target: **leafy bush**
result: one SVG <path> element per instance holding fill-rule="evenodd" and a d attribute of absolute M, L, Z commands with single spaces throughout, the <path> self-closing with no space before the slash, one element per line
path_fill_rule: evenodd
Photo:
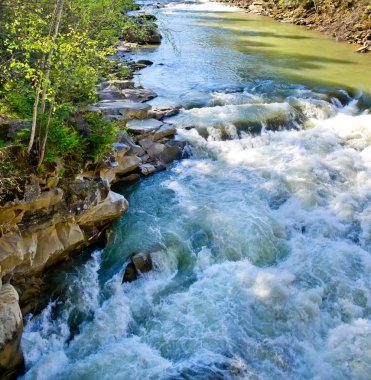
<path fill-rule="evenodd" d="M 74 127 L 68 124 L 67 122 L 60 119 L 54 119 L 50 127 L 49 134 L 49 139 L 46 151 L 45 158 L 45 162 L 53 162 L 57 160 L 65 160 L 68 158 L 78 161 L 83 157 L 84 151 L 84 141 Z"/>
<path fill-rule="evenodd" d="M 23 80 L 11 80 L 3 85 L 0 91 L 0 114 L 10 117 L 21 118 L 29 118 L 32 114 L 33 108 L 34 96 L 33 91 L 31 85 Z"/>
<path fill-rule="evenodd" d="M 104 120 L 102 116 L 98 114 L 94 113 L 89 113 L 85 115 L 85 120 L 88 125 L 88 134 L 86 138 L 86 153 L 87 157 L 95 161 L 101 158 L 105 155 L 112 150 L 112 144 L 117 141 L 117 136 L 120 129 L 121 129 L 118 122 Z"/>

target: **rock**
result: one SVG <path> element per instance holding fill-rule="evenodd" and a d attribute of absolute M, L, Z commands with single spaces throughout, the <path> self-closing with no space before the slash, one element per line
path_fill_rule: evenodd
<path fill-rule="evenodd" d="M 101 100 L 115 100 L 122 99 L 122 97 L 121 90 L 115 86 L 113 85 L 109 85 L 102 90 L 98 91 L 98 95 Z"/>
<path fill-rule="evenodd" d="M 24 365 L 24 360 L 20 344 L 23 327 L 23 321 L 21 311 L 18 303 L 19 299 L 17 292 L 11 285 L 7 284 L 1 287 L 0 294 L 0 379 L 14 379 L 18 377 Z"/>
<path fill-rule="evenodd" d="M 165 146 L 165 145 L 160 143 L 154 142 L 156 143 L 152 143 L 152 145 L 146 149 L 150 157 L 150 158 L 160 160 L 161 155 L 164 151 L 166 147 Z"/>
<path fill-rule="evenodd" d="M 31 273 L 41 271 L 44 267 L 49 266 L 62 259 L 62 255 L 66 255 L 70 252 L 83 246 L 85 242 L 85 237 L 83 232 L 78 224 L 72 220 L 69 220 L 34 231 L 29 230 L 22 234 L 22 236 L 24 247 L 24 259 L 20 267 L 26 272 Z"/>
<path fill-rule="evenodd" d="M 153 62 L 149 60 L 143 59 L 141 60 L 139 60 L 135 63 L 141 64 L 146 66 L 150 66 L 153 65 Z"/>
<path fill-rule="evenodd" d="M 176 132 L 176 128 L 173 126 L 169 124 L 165 124 L 162 126 L 157 130 L 153 133 L 152 137 L 153 141 L 157 141 L 165 137 L 173 136 Z"/>
<path fill-rule="evenodd" d="M 143 163 L 147 163 L 147 162 L 151 161 L 151 159 L 149 155 L 147 154 L 143 154 L 145 155 L 141 156 L 141 159 Z"/>
<path fill-rule="evenodd" d="M 149 252 L 141 252 L 135 254 L 131 259 L 130 263 L 126 267 L 123 279 L 123 282 L 131 282 L 137 279 L 140 274 L 148 272 L 152 270 L 153 266 L 151 255 Z"/>
<path fill-rule="evenodd" d="M 46 209 L 53 206 L 57 205 L 63 198 L 64 192 L 59 188 L 54 188 L 48 191 L 41 192 L 38 184 L 38 191 L 32 191 L 27 194 L 27 199 L 20 201 L 14 202 L 10 205 L 6 205 L 0 208 L 0 226 L 2 225 L 11 224 L 15 225 L 21 221 L 26 211 L 32 211 L 42 209 Z"/>
<path fill-rule="evenodd" d="M 125 116 L 121 115 L 105 115 L 103 119 L 106 121 L 116 121 L 123 122 L 124 125 L 127 121 L 127 118 Z"/>
<path fill-rule="evenodd" d="M 156 170 L 155 166 L 154 166 L 150 164 L 144 164 L 140 165 L 139 169 L 141 173 L 142 174 L 146 176 L 147 176 L 155 172 Z"/>
<path fill-rule="evenodd" d="M 7 233 L 0 237 L 0 263 L 2 274 L 3 276 L 7 274 L 12 272 L 15 268 L 23 262 L 25 254 L 26 248 L 18 227 L 15 227 L 15 230 Z"/>
<path fill-rule="evenodd" d="M 147 252 L 142 252 L 144 253 L 138 253 L 132 257 L 131 261 L 132 261 L 137 272 L 142 273 L 146 273 L 152 270 L 153 266 L 151 255 L 151 254 Z"/>
<path fill-rule="evenodd" d="M 134 174 L 131 174 L 127 176 L 122 177 L 121 176 L 120 181 L 126 182 L 129 182 L 134 181 L 140 179 L 140 174 L 136 173 L 132 173 Z"/>
<path fill-rule="evenodd" d="M 167 164 L 173 161 L 178 160 L 182 158 L 182 151 L 176 146 L 170 146 L 166 145 L 165 149 L 161 153 L 159 157 L 159 160 L 165 164 Z"/>
<path fill-rule="evenodd" d="M 26 202 L 30 202 L 36 199 L 40 196 L 41 192 L 41 190 L 39 180 L 35 175 L 31 174 L 29 178 L 29 183 L 27 183 L 25 187 L 24 198 Z"/>
<path fill-rule="evenodd" d="M 102 89 L 108 86 L 113 86 L 116 88 L 120 90 L 134 88 L 134 82 L 133 82 L 130 80 L 112 80 L 104 82 L 103 82 L 98 86 L 104 86 L 100 89 Z"/>
<path fill-rule="evenodd" d="M 132 48 L 131 48 L 130 44 L 129 44 L 124 41 L 120 40 L 116 45 L 116 50 L 119 52 L 131 52 Z"/>
<path fill-rule="evenodd" d="M 51 190 L 56 188 L 59 183 L 59 176 L 55 176 L 53 177 L 47 177 L 46 182 L 45 188 L 49 189 Z"/>
<path fill-rule="evenodd" d="M 366 44 L 365 42 L 365 45 L 355 51 L 358 53 L 366 53 L 370 51 L 371 51 L 371 43 L 367 42 Z"/>
<path fill-rule="evenodd" d="M 169 140 L 166 145 L 170 147 L 172 147 L 174 146 L 179 148 L 183 155 L 183 150 L 186 148 L 187 144 L 187 142 L 183 140 Z"/>
<path fill-rule="evenodd" d="M 149 33 L 148 38 L 146 40 L 147 43 L 150 44 L 160 44 L 162 39 L 162 37 L 160 33 L 156 30 L 150 30 Z"/>
<path fill-rule="evenodd" d="M 261 14 L 262 13 L 264 9 L 261 2 L 255 2 L 248 7 L 249 12 L 257 14 Z"/>
<path fill-rule="evenodd" d="M 157 97 L 157 95 L 154 91 L 147 89 L 136 88 L 134 89 L 125 89 L 121 91 L 121 93 L 122 97 L 130 101 L 135 102 L 145 102 Z"/>
<path fill-rule="evenodd" d="M 116 165 L 112 165 L 107 168 L 102 168 L 99 173 L 100 177 L 106 180 L 110 184 L 118 181 L 119 179 L 118 177 L 131 172 L 138 168 L 142 161 L 139 157 L 135 156 L 126 156 L 124 152 L 124 154 L 119 154 L 122 152 L 118 152 L 115 156 Z"/>
<path fill-rule="evenodd" d="M 24 120 L 20 121 L 18 120 L 14 120 L 10 119 L 12 120 L 2 121 L 0 124 L 0 129 L 5 133 L 0 137 L 4 140 L 13 141 L 17 139 L 19 139 L 19 132 L 20 132 L 25 129 L 29 129 L 31 126 L 32 122 L 28 120 Z"/>
<path fill-rule="evenodd" d="M 144 149 L 138 145 L 135 144 L 127 135 L 123 135 L 121 138 L 121 141 L 127 143 L 130 148 L 128 154 L 133 155 L 139 156 L 140 157 L 144 155 L 145 153 Z"/>
<path fill-rule="evenodd" d="M 143 69 L 147 67 L 147 65 L 138 63 L 134 63 L 133 65 L 132 63 L 132 69 L 135 71 Z"/>
<path fill-rule="evenodd" d="M 156 119 L 146 119 L 144 120 L 130 120 L 127 125 L 128 132 L 138 135 L 147 135 L 161 128 L 163 124 L 163 123 L 159 121 Z"/>
<path fill-rule="evenodd" d="M 152 139 L 150 138 L 144 138 L 140 140 L 139 141 L 140 147 L 141 145 L 143 149 L 147 151 L 153 144 L 154 143 Z"/>
<path fill-rule="evenodd" d="M 125 100 L 121 100 L 119 101 L 102 101 L 95 104 L 95 106 L 89 106 L 89 110 L 93 112 L 100 112 L 104 115 L 123 115 L 128 118 L 139 119 L 144 119 L 148 117 L 148 112 L 151 108 L 151 106 L 147 104 L 140 103 L 136 103 Z"/>
<path fill-rule="evenodd" d="M 114 143 L 113 146 L 113 151 L 116 152 L 120 152 L 122 154 L 126 154 L 130 149 L 130 148 L 127 144 L 121 143 Z"/>
<path fill-rule="evenodd" d="M 145 138 L 141 140 L 140 139 L 139 143 L 146 151 L 152 160 L 156 160 L 164 164 L 167 164 L 182 157 L 182 150 L 180 147 L 169 144 L 168 143 L 164 144 L 155 142 L 150 138 Z"/>
<path fill-rule="evenodd" d="M 177 107 L 160 107 L 153 109 L 148 112 L 148 116 L 155 119 L 160 120 L 166 117 L 169 117 L 177 115 L 179 112 L 179 108 Z"/>
<path fill-rule="evenodd" d="M 62 189 L 58 188 L 54 188 L 54 189 L 47 191 L 43 192 L 35 199 L 31 202 L 28 202 L 28 205 L 24 205 L 27 210 L 35 210 L 39 209 L 46 208 L 53 206 L 60 202 L 63 198 L 64 193 Z"/>
<path fill-rule="evenodd" d="M 128 201 L 121 195 L 110 191 L 105 199 L 97 199 L 95 203 L 85 212 L 76 218 L 77 223 L 82 227 L 93 226 L 101 226 L 119 217 L 128 210 Z"/>
<path fill-rule="evenodd" d="M 134 265 L 131 261 L 127 266 L 124 273 L 123 279 L 122 283 L 128 282 L 132 282 L 137 279 L 137 273 Z"/>

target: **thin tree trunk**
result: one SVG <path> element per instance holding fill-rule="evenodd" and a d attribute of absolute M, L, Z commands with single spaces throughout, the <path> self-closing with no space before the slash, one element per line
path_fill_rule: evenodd
<path fill-rule="evenodd" d="M 38 105 L 39 105 L 40 93 L 39 89 L 37 89 L 36 92 L 34 104 L 33 109 L 33 117 L 32 121 L 31 134 L 28 147 L 27 152 L 30 153 L 34 142 L 36 129 L 37 123 Z"/>
<path fill-rule="evenodd" d="M 45 128 L 45 132 L 43 140 L 41 147 L 40 152 L 38 163 L 38 165 L 39 167 L 42 163 L 44 159 L 46 147 L 48 136 L 49 129 L 53 112 L 54 105 L 55 99 L 55 95 L 54 95 L 49 108 L 48 116 Z"/>

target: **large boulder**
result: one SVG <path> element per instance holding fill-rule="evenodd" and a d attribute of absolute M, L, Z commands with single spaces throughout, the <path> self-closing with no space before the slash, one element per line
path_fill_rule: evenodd
<path fill-rule="evenodd" d="M 121 97 L 122 97 L 133 102 L 145 102 L 157 97 L 157 94 L 153 91 L 149 89 L 141 88 L 136 88 L 132 89 L 125 89 L 121 91 Z"/>
<path fill-rule="evenodd" d="M 19 299 L 17 292 L 11 285 L 7 284 L 2 286 L 0 292 L 0 378 L 8 380 L 17 378 L 23 368 L 24 360 L 20 344 L 23 327 L 23 321 L 21 311 L 18 303 Z"/>
<path fill-rule="evenodd" d="M 132 257 L 130 262 L 127 266 L 124 273 L 123 282 L 131 282 L 135 280 L 143 273 L 147 273 L 153 269 L 153 264 L 150 252 L 138 252 Z"/>
<path fill-rule="evenodd" d="M 142 161 L 140 158 L 134 155 L 130 156 L 115 154 L 113 157 L 115 161 L 113 162 L 113 166 L 101 169 L 99 174 L 102 179 L 106 180 L 109 184 L 114 183 L 120 180 L 120 177 L 134 171 L 134 170 L 138 168 Z"/>
<path fill-rule="evenodd" d="M 158 130 L 163 126 L 162 122 L 156 119 L 150 119 L 138 120 L 132 119 L 134 120 L 130 120 L 127 124 L 127 128 L 128 132 L 134 134 L 134 135 L 145 136 L 150 134 Z"/>
<path fill-rule="evenodd" d="M 157 141 L 165 137 L 170 137 L 174 136 L 176 132 L 176 128 L 172 125 L 168 124 L 163 124 L 160 128 L 153 133 L 152 137 L 153 141 Z"/>
<path fill-rule="evenodd" d="M 182 150 L 179 146 L 171 144 L 170 142 L 165 143 L 155 142 L 149 137 L 140 140 L 139 143 L 142 147 L 148 154 L 151 159 L 158 162 L 163 164 L 167 164 L 175 160 L 178 160 L 182 158 Z"/>
<path fill-rule="evenodd" d="M 158 120 L 162 120 L 163 118 L 170 117 L 177 115 L 179 112 L 179 107 L 168 107 L 164 106 L 166 107 L 158 107 L 153 109 L 148 112 L 148 116 L 152 118 L 154 118 Z"/>
<path fill-rule="evenodd" d="M 98 199 L 91 205 L 89 209 L 76 218 L 78 225 L 84 228 L 95 226 L 101 226 L 117 218 L 128 210 L 128 203 L 126 199 L 122 195 L 109 191 L 108 195 L 103 199 Z"/>

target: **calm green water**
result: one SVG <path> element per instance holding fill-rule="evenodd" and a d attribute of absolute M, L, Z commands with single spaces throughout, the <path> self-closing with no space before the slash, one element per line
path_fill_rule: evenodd
<path fill-rule="evenodd" d="M 154 61 L 154 65 L 142 71 L 138 82 L 160 94 L 152 104 L 177 104 L 183 107 L 179 115 L 170 120 L 178 126 L 179 137 L 189 142 L 188 157 L 160 173 L 132 185 L 117 188 L 129 199 L 130 211 L 115 223 L 112 239 L 108 246 L 74 262 L 61 273 L 51 275 L 61 291 L 40 315 L 28 320 L 22 343 L 28 368 L 24 379 L 210 379 L 371 379 L 371 117 L 369 104 L 371 57 L 352 54 L 353 48 L 301 28 L 277 23 L 267 18 L 248 15 L 215 3 L 199 2 L 165 4 L 156 11 L 161 27 L 172 31 L 172 38 L 158 46 L 137 51 L 135 59 L 145 58 Z M 121 284 L 123 271 L 133 251 L 149 248 L 157 244 L 163 247 L 153 258 L 155 270 L 131 284 Z"/>

